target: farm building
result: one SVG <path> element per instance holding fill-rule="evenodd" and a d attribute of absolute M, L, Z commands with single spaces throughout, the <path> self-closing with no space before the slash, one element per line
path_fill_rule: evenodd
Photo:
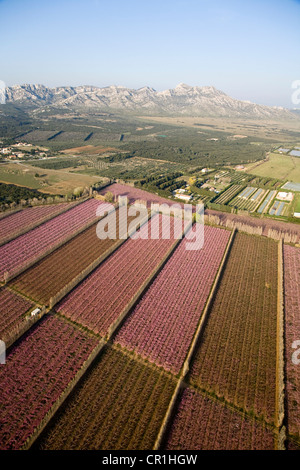
<path fill-rule="evenodd" d="M 176 194 L 176 198 L 181 199 L 186 201 L 190 201 L 192 197 L 191 195 L 180 194 Z"/>
<path fill-rule="evenodd" d="M 287 201 L 292 201 L 293 199 L 293 193 L 289 192 L 290 193 L 280 191 L 277 195 L 277 199 Z"/>

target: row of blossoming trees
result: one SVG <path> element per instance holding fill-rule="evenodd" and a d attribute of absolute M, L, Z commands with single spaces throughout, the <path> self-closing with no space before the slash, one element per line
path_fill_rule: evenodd
<path fill-rule="evenodd" d="M 214 285 L 232 231 L 205 225 L 203 248 L 187 251 L 188 239 L 177 240 L 174 234 L 175 226 L 183 227 L 178 219 L 171 217 L 171 238 L 161 239 L 162 222 L 169 216 L 157 214 L 154 238 L 148 238 L 151 222 L 145 223 L 135 239 L 128 239 L 55 306 L 57 313 L 48 315 L 8 351 L 6 367 L 0 370 L 5 392 L 0 398 L 0 417 L 3 423 L 0 433 L 0 448 L 17 449 L 26 446 L 53 416 L 56 405 L 62 405 L 59 416 L 43 434 L 37 445 L 44 449 L 149 449 L 154 447 L 160 430 L 165 429 L 162 446 L 167 449 L 271 449 L 278 439 L 276 425 L 278 285 L 278 242 L 261 236 L 261 228 L 255 227 L 255 235 L 236 234 L 222 271 L 219 285 Z M 47 252 L 47 229 L 53 252 L 17 277 L 1 291 L 3 328 L 9 326 L 19 315 L 23 317 L 33 305 L 25 296 L 44 303 L 87 266 L 112 247 L 116 241 L 95 239 L 95 209 L 99 202 L 90 200 L 60 215 L 1 247 L 6 260 L 3 265 L 13 272 Z M 290 346 L 297 340 L 299 309 L 300 261 L 299 248 L 284 245 L 285 332 L 287 387 L 287 423 L 291 446 L 296 446 L 299 438 L 298 388 L 299 376 L 297 366 L 291 361 Z M 183 368 L 208 298 L 213 294 L 212 301 L 191 362 L 190 373 L 182 380 Z M 83 373 L 84 377 L 71 396 L 63 403 L 67 390 L 74 386 Z M 20 256 L 13 257 L 18 245 L 15 240 L 20 240 Z M 92 356 L 98 359 L 86 373 Z M 139 192 L 139 199 L 152 201 Z M 170 410 L 170 404 L 175 396 L 175 408 Z M 11 289 L 17 289 L 26 296 L 18 295 Z M 117 195 L 122 188 L 114 186 Z M 78 235 L 69 240 L 70 236 L 78 231 Z M 32 243 L 33 257 L 28 246 Z M 178 392 L 178 383 L 184 385 Z"/>

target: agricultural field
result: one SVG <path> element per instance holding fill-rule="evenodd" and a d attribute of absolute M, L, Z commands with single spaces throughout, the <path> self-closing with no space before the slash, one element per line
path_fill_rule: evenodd
<path fill-rule="evenodd" d="M 202 249 L 188 251 L 186 246 L 189 241 L 185 238 L 157 277 L 133 312 L 128 318 L 116 337 L 115 342 L 125 348 L 133 351 L 137 354 L 175 374 L 179 372 L 182 367 L 199 320 L 230 236 L 230 232 L 225 230 L 206 226 L 204 233 L 205 244 Z M 191 236 L 189 231 L 187 237 Z"/>
<path fill-rule="evenodd" d="M 61 204 L 42 206 L 23 209 L 23 210 L 11 215 L 9 215 L 0 220 L 0 245 L 1 245 L 32 229 L 46 221 L 67 210 L 72 207 L 72 203 Z"/>
<path fill-rule="evenodd" d="M 274 141 L 286 142 L 291 139 L 289 132 L 299 132 L 299 127 L 297 121 L 286 121 L 288 122 L 263 120 L 259 122 L 254 119 L 245 119 L 241 118 L 237 119 L 220 117 L 199 117 L 185 116 L 181 115 L 180 118 L 167 116 L 143 116 L 139 117 L 145 122 L 164 125 L 166 124 L 174 126 L 176 128 L 180 127 L 185 128 L 201 129 L 201 131 L 210 132 L 214 137 L 219 136 L 220 132 L 225 132 L 232 137 L 235 135 L 245 134 L 251 137 L 251 145 L 259 146 L 263 143 L 259 139 Z"/>
<path fill-rule="evenodd" d="M 60 291 L 94 261 L 99 258 L 119 242 L 120 238 L 118 237 L 119 231 L 119 209 L 115 214 L 117 223 L 116 226 L 117 239 L 106 238 L 105 240 L 99 239 L 96 232 L 97 222 L 66 243 L 42 260 L 13 280 L 11 285 L 17 290 L 22 292 L 27 296 L 43 304 L 48 305 L 50 298 L 54 296 Z M 127 216 L 128 226 L 132 221 L 134 216 Z M 121 225 L 126 222 L 126 215 L 121 217 Z M 107 217 L 113 218 L 113 215 Z"/>
<path fill-rule="evenodd" d="M 0 164 L 0 182 L 7 183 L 24 186 L 34 189 L 42 189 L 43 187 L 42 181 L 34 176 L 36 172 L 30 172 L 28 168 L 24 167 L 24 169 L 21 165 L 14 163 L 10 163 L 6 164 Z"/>
<path fill-rule="evenodd" d="M 278 248 L 277 243 L 269 239 L 238 233 L 233 243 L 229 257 L 198 348 L 191 368 L 190 383 L 201 390 L 205 390 L 230 403 L 236 407 L 271 424 L 275 422 L 276 356 L 277 270 Z"/>
<path fill-rule="evenodd" d="M 0 339 L 6 342 L 6 341 L 14 330 L 17 329 L 22 322 L 25 321 L 25 314 L 33 307 L 33 303 L 26 299 L 18 295 L 6 288 L 0 288 Z"/>
<path fill-rule="evenodd" d="M 213 194 L 210 196 L 205 196 L 201 194 L 200 194 L 196 196 L 193 195 L 193 201 L 196 201 L 193 203 L 197 203 L 197 204 L 201 203 L 206 204 L 211 201 L 212 198 L 214 197 Z"/>
<path fill-rule="evenodd" d="M 100 194 L 104 194 L 108 191 L 113 193 L 113 195 L 117 197 L 120 195 L 127 196 L 129 203 L 133 203 L 135 200 L 139 200 L 143 201 L 147 203 L 147 207 L 151 207 L 151 202 L 155 203 L 164 204 L 162 203 L 170 204 L 174 204 L 174 202 L 167 199 L 153 194 L 144 190 L 130 186 L 122 185 L 124 184 L 115 183 L 104 189 L 99 191 Z"/>
<path fill-rule="evenodd" d="M 90 199 L 73 207 L 63 204 L 27 209 L 0 219 L 3 234 L 25 232 L 0 247 L 0 264 L 3 281 L 7 270 L 16 276 L 0 289 L 0 338 L 4 340 L 31 320 L 30 312 L 37 306 L 43 309 L 43 317 L 34 319 L 35 323 L 13 343 L 7 351 L 6 364 L 0 366 L 0 376 L 3 392 L 0 397 L 0 449 L 84 449 L 123 450 L 152 449 L 158 445 L 161 450 L 273 449 L 279 446 L 278 361 L 280 294 L 280 246 L 276 237 L 287 239 L 283 248 L 284 322 L 285 411 L 284 422 L 287 427 L 286 448 L 299 448 L 299 373 L 291 355 L 298 352 L 292 345 L 299 340 L 300 248 L 293 245 L 300 241 L 298 225 L 206 210 L 203 247 L 201 237 L 191 237 L 199 224 L 189 228 L 178 217 L 158 214 L 143 223 L 132 238 L 99 240 L 96 232 L 98 207 L 108 208 L 106 202 Z M 232 184 L 240 189 L 226 204 L 242 193 L 263 210 L 269 211 L 278 190 L 253 186 Z M 131 186 L 116 183 L 102 190 L 103 195 L 109 190 L 117 196 L 126 194 L 132 203 L 135 198 L 146 203 L 171 201 Z M 162 237 L 166 222 L 170 223 L 170 237 Z M 177 240 L 184 228 L 188 230 L 185 238 Z M 118 233 L 120 208 L 116 215 Z M 193 242 L 195 250 L 186 249 Z M 174 398 L 174 409 L 168 407 Z M 237 230 L 231 237 L 234 223 Z M 134 219 L 129 216 L 127 227 Z"/>
<path fill-rule="evenodd" d="M 152 449 L 176 384 L 174 379 L 161 370 L 148 366 L 141 361 L 137 362 L 131 357 L 117 350 L 109 349 L 102 354 L 93 367 L 86 375 L 84 380 L 77 389 L 76 392 L 63 408 L 59 415 L 50 428 L 44 434 L 39 442 L 38 449 L 53 450 L 57 449 L 68 450 L 135 450 Z"/>
<path fill-rule="evenodd" d="M 160 225 L 154 224 L 153 238 L 146 238 L 152 222 L 148 221 L 137 233 L 139 238 L 130 238 L 112 255 L 56 306 L 57 311 L 61 314 L 103 336 L 107 334 L 110 327 L 118 318 L 137 292 L 141 289 L 149 277 L 171 248 L 175 241 L 173 234 L 169 239 L 162 239 Z M 180 220 L 172 217 L 171 221 L 182 230 Z M 156 220 L 161 222 L 168 216 L 156 215 Z"/>
<path fill-rule="evenodd" d="M 86 174 L 95 174 L 96 172 L 103 177 L 112 178 L 112 179 L 119 178 L 123 180 L 136 181 L 148 177 L 149 174 L 154 175 L 168 174 L 174 171 L 183 170 L 186 166 L 179 163 L 154 160 L 146 158 L 140 158 L 137 156 L 125 159 L 122 161 L 109 161 L 107 157 L 92 157 L 90 156 L 85 158 L 85 163 L 89 166 L 84 170 L 77 170 Z"/>
<path fill-rule="evenodd" d="M 283 183 L 283 180 L 259 176 L 254 176 L 250 174 L 229 172 L 222 171 L 220 174 L 222 178 L 229 179 L 233 184 L 214 199 L 212 204 L 207 206 L 215 209 L 228 212 L 231 207 L 231 212 L 242 211 L 246 211 L 250 213 L 264 214 L 268 214 L 272 216 L 284 216 L 289 217 L 291 214 L 291 204 L 285 203 L 275 202 L 274 211 L 272 201 Z"/>
<path fill-rule="evenodd" d="M 29 232 L 6 244 L 0 247 L 0 276 L 3 281 L 5 273 L 12 275 L 27 267 L 39 257 L 48 251 L 55 248 L 78 230 L 84 229 L 85 225 L 97 219 L 96 214 L 96 210 L 99 205 L 104 203 L 91 199 L 80 204 L 64 213 L 57 216 Z"/>
<path fill-rule="evenodd" d="M 269 209 L 270 205 L 276 194 L 277 193 L 276 190 L 273 190 L 269 192 L 263 202 L 259 207 L 257 211 L 259 213 L 264 213 Z"/>
<path fill-rule="evenodd" d="M 20 140 L 43 145 L 45 153 L 23 144 L 24 156 L 10 158 L 8 150 L 1 153 L 0 175 L 1 189 L 0 240 L 0 340 L 7 341 L 5 365 L 0 352 L 0 449 L 63 450 L 159 450 L 168 452 L 188 450 L 239 450 L 300 449 L 300 323 L 300 223 L 287 221 L 293 210 L 300 210 L 300 188 L 299 119 L 272 121 L 261 119 L 174 116 L 133 116 L 135 112 L 77 108 L 72 110 L 74 100 L 70 89 L 63 109 L 48 107 L 48 98 L 38 107 L 10 103 L 0 106 L 0 148 L 13 146 Z M 187 250 L 188 239 L 177 240 L 174 232 L 185 228 L 177 217 L 159 214 L 144 222 L 135 238 L 99 240 L 97 207 L 109 207 L 92 191 L 101 186 L 100 194 L 127 195 L 130 203 L 138 202 L 174 204 L 172 185 L 185 187 L 187 182 L 195 204 L 200 200 L 205 203 L 204 245 L 197 250 Z M 289 207 L 275 197 L 284 183 L 295 196 Z M 79 188 L 96 198 L 64 205 Z M 34 197 L 51 204 L 26 209 L 6 216 L 10 209 L 35 202 Z M 167 220 L 172 224 L 170 237 L 162 238 L 162 224 Z M 50 196 L 61 195 L 60 204 L 52 205 Z M 278 240 L 283 240 L 283 264 Z M 42 310 L 36 316 L 31 314 L 37 307 Z"/>
<path fill-rule="evenodd" d="M 242 210 L 246 210 L 250 212 L 254 212 L 258 207 L 263 200 L 267 193 L 267 191 L 261 188 L 251 187 L 253 186 L 247 186 L 244 190 L 237 195 L 233 200 L 229 202 L 229 206 L 231 206 Z"/>
<path fill-rule="evenodd" d="M 238 184 L 233 184 L 231 187 L 226 190 L 218 197 L 214 201 L 215 203 L 220 204 L 226 204 L 230 202 L 236 195 L 242 191 L 243 188 L 244 187 Z"/>
<path fill-rule="evenodd" d="M 224 170 L 220 172 L 217 173 L 223 178 L 229 178 L 231 183 L 237 184 L 244 185 L 250 180 L 251 180 L 251 176 L 244 173 L 245 172 L 233 171 Z"/>
<path fill-rule="evenodd" d="M 62 170 L 40 169 L 30 165 L 30 163 L 23 163 L 18 162 L 14 163 L 0 164 L 0 182 L 6 183 L 10 183 L 30 188 L 37 189 L 45 193 L 55 195 L 71 195 L 76 187 L 89 187 L 95 183 L 108 181 L 106 179 L 94 174 L 90 175 L 67 171 L 66 169 Z M 40 176 L 36 176 L 37 172 Z"/>
<path fill-rule="evenodd" d="M 28 142 L 34 142 L 45 141 L 49 139 L 54 135 L 56 134 L 56 132 L 43 130 L 34 130 L 26 134 L 26 140 L 28 140 Z"/>
<path fill-rule="evenodd" d="M 205 212 L 205 218 L 207 222 L 220 226 L 230 228 L 237 226 L 243 232 L 254 234 L 260 234 L 266 237 L 270 237 L 276 240 L 283 239 L 288 243 L 300 244 L 300 225 L 294 223 L 268 218 L 262 218 L 250 217 L 247 215 L 228 213 L 222 213 L 216 210 L 207 209 Z"/>
<path fill-rule="evenodd" d="M 284 275 L 285 297 L 285 355 L 287 388 L 286 392 L 287 400 L 287 418 L 288 432 L 300 445 L 300 399 L 299 395 L 300 383 L 299 358 L 299 352 L 300 326 L 300 319 L 299 315 L 300 309 L 300 249 L 291 246 L 285 245 L 283 250 L 284 258 Z"/>
<path fill-rule="evenodd" d="M 272 205 L 269 211 L 269 214 L 272 215 L 277 216 L 286 215 L 289 205 L 288 203 L 283 202 L 276 200 Z"/>
<path fill-rule="evenodd" d="M 294 207 L 294 212 L 299 213 L 300 213 L 300 193 L 297 197 Z"/>
<path fill-rule="evenodd" d="M 282 189 L 290 191 L 300 192 L 300 183 L 287 182 L 282 186 L 281 190 Z"/>
<path fill-rule="evenodd" d="M 55 316 L 50 315 L 40 321 L 38 325 L 31 330 L 22 341 L 14 346 L 7 355 L 5 367 L 0 368 L 1 393 L 0 400 L 0 418 L 1 422 L 0 437 L 0 450 L 6 450 L 20 449 L 49 412 L 52 406 L 60 397 L 64 390 L 92 352 L 97 343 L 96 339 L 83 332 L 76 329 L 70 324 Z"/>
<path fill-rule="evenodd" d="M 108 147 L 89 145 L 83 145 L 83 146 L 71 148 L 68 148 L 61 151 L 62 154 L 70 155 L 75 154 L 86 155 L 90 157 L 90 156 L 94 155 L 98 156 L 104 154 L 108 154 L 111 152 L 116 152 L 117 150 L 116 148 L 112 147 Z"/>
<path fill-rule="evenodd" d="M 274 190 L 275 189 L 279 189 L 282 184 L 282 180 L 280 180 L 268 177 L 264 177 L 254 176 L 256 177 L 250 179 L 249 184 L 265 189 L 270 189 Z M 249 175 L 250 178 L 250 176 L 252 177 L 254 175 Z"/>
<path fill-rule="evenodd" d="M 174 420 L 170 424 L 163 448 L 167 450 L 268 450 L 274 449 L 274 436 L 272 430 L 261 423 L 248 416 L 238 412 L 232 408 L 225 406 L 224 403 L 220 402 L 202 394 L 190 388 L 186 388 L 182 394 L 174 414 Z"/>
<path fill-rule="evenodd" d="M 265 177 L 273 178 L 281 180 L 288 180 L 294 182 L 300 182 L 300 160 L 299 158 L 287 155 L 282 155 L 274 153 L 271 153 L 268 157 L 266 161 L 262 161 L 261 163 L 252 164 L 248 165 L 246 171 L 249 173 L 260 176 Z"/>

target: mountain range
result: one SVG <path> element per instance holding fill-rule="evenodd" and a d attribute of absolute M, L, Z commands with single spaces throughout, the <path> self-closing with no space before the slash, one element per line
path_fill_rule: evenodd
<path fill-rule="evenodd" d="M 212 86 L 194 87 L 181 83 L 173 89 L 169 89 L 162 91 L 157 91 L 149 87 L 145 87 L 138 89 L 131 89 L 120 86 L 110 86 L 102 88 L 91 86 L 82 86 L 72 87 L 66 86 L 54 88 L 49 88 L 43 85 L 32 85 L 28 84 L 6 87 L 6 102 L 36 108 L 51 107 L 73 109 L 89 109 L 105 111 L 126 111 L 151 115 L 160 114 L 221 117 L 234 117 L 276 119 L 298 119 L 296 115 L 287 109 L 279 107 L 271 107 L 235 99 Z"/>

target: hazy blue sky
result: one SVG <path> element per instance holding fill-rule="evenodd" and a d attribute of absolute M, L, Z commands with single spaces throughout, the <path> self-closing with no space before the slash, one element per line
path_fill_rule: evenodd
<path fill-rule="evenodd" d="M 270 105 L 294 106 L 291 101 L 291 85 L 294 80 L 300 80 L 300 0 L 294 0 L 63 0 L 0 0 L 1 37 L 0 46 L 0 79 L 8 85 L 28 83 L 40 83 L 48 86 L 83 85 L 107 86 L 113 84 L 136 88 L 147 85 L 159 90 L 175 87 L 180 82 L 198 86 L 212 85 L 237 98 Z"/>

